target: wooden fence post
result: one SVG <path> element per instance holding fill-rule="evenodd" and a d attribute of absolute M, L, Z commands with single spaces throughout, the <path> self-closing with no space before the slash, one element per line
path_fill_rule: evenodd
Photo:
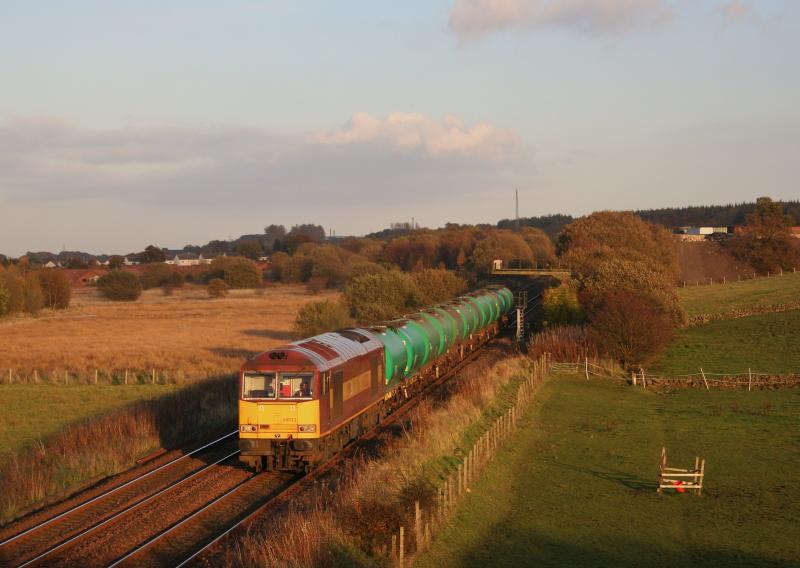
<path fill-rule="evenodd" d="M 422 527 L 422 520 L 421 515 L 420 504 L 418 500 L 415 503 L 415 532 L 416 548 L 417 552 L 421 551 L 423 542 Z"/>
<path fill-rule="evenodd" d="M 97 385 L 98 383 L 98 371 L 99 370 L 95 369 L 94 378 L 94 384 Z"/>
<path fill-rule="evenodd" d="M 709 390 L 709 386 L 705 375 L 703 370 L 702 367 L 700 368 L 702 377 L 705 384 L 706 389 Z"/>
<path fill-rule="evenodd" d="M 405 550 L 404 541 L 404 527 L 401 525 L 399 535 L 399 564 L 400 568 L 403 568 L 404 564 L 404 554 Z"/>
<path fill-rule="evenodd" d="M 751 391 L 752 379 L 752 375 L 751 368 L 748 368 L 748 391 Z"/>
<path fill-rule="evenodd" d="M 124 384 L 127 385 L 128 381 L 128 371 L 126 368 L 125 373 L 124 380 Z"/>
<path fill-rule="evenodd" d="M 588 356 L 586 356 L 585 359 L 585 376 L 587 381 L 589 380 L 588 363 Z"/>

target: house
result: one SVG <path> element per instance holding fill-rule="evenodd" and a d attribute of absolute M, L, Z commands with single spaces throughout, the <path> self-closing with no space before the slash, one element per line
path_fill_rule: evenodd
<path fill-rule="evenodd" d="M 139 261 L 133 260 L 129 260 L 126 256 L 123 261 L 123 265 L 126 266 L 133 266 L 138 265 L 141 263 Z"/>
<path fill-rule="evenodd" d="M 173 258 L 165 261 L 166 265 L 167 264 L 183 267 L 205 265 L 210 264 L 213 260 L 210 258 L 206 258 L 201 254 L 198 255 L 194 253 L 178 253 Z"/>
<path fill-rule="evenodd" d="M 688 242 L 697 241 L 702 241 L 708 239 L 715 239 L 724 238 L 728 235 L 735 233 L 735 227 L 692 226 L 683 226 L 675 229 L 674 233 L 678 236 L 679 240 Z"/>
<path fill-rule="evenodd" d="M 55 262 L 51 260 L 44 264 L 44 268 L 59 268 L 61 267 L 60 263 Z"/>
<path fill-rule="evenodd" d="M 97 281 L 106 273 L 103 271 L 93 270 L 89 270 L 80 275 L 80 282 L 84 285 L 96 285 Z"/>

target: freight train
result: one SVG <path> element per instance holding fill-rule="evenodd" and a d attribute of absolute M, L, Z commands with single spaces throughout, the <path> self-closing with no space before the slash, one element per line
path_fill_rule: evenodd
<path fill-rule="evenodd" d="M 507 321 L 514 302 L 513 293 L 506 287 L 490 287 L 460 297 L 452 301 L 375 326 L 344 329 L 308 338 L 258 354 L 243 365 L 239 375 L 239 437 L 240 461 L 257 470 L 309 471 L 324 463 L 462 360 L 471 352 L 494 336 Z"/>

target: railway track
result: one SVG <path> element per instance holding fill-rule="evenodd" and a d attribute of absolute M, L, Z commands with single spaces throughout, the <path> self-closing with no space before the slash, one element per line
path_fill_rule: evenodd
<path fill-rule="evenodd" d="M 420 393 L 322 467 L 304 476 L 278 472 L 264 472 L 257 474 L 239 467 L 234 459 L 239 451 L 235 447 L 238 432 L 232 432 L 186 455 L 176 458 L 116 487 L 102 493 L 0 542 L 0 565 L 21 567 L 49 565 L 91 567 L 144 566 L 186 566 L 221 543 L 231 534 L 248 526 L 258 517 L 280 506 L 307 487 L 366 442 L 376 438 L 390 426 L 400 421 L 424 398 L 472 363 L 484 350 L 485 344 L 466 356 L 459 364 L 430 384 Z"/>
<path fill-rule="evenodd" d="M 223 458 L 229 458 L 236 455 L 236 436 L 239 432 L 235 430 L 192 451 L 170 459 L 129 479 L 123 475 L 123 481 L 81 500 L 70 500 L 65 508 L 54 507 L 54 512 L 40 521 L 41 514 L 32 515 L 33 521 L 24 519 L 12 526 L 17 528 L 17 532 L 0 540 L 0 566 L 27 566 L 46 561 L 59 551 L 84 538 L 121 516 L 135 509 L 162 492 L 183 482 Z"/>
<path fill-rule="evenodd" d="M 423 399 L 466 368 L 483 352 L 485 345 L 468 354 L 459 364 L 426 387 L 418 396 L 411 399 L 379 424 L 324 465 L 287 486 L 284 490 L 268 498 L 261 500 L 260 504 L 247 514 L 242 516 L 237 522 L 231 524 L 211 538 L 180 559 L 171 558 L 171 564 L 179 568 L 192 565 L 224 542 L 230 535 L 247 529 L 256 519 L 288 502 L 291 498 L 316 482 L 334 466 L 352 454 L 365 443 L 377 438 L 390 426 L 399 422 Z"/>

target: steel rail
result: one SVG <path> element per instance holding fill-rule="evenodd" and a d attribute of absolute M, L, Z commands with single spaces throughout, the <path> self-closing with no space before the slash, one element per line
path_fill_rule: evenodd
<path fill-rule="evenodd" d="M 126 560 L 151 546 L 195 517 L 212 507 L 221 500 L 238 491 L 247 484 L 258 478 L 270 472 L 262 472 L 262 473 L 247 479 L 214 499 L 202 507 L 161 532 L 159 534 L 130 551 L 123 556 L 107 566 L 106 568 L 112 568 L 122 563 Z"/>
<path fill-rule="evenodd" d="M 35 531 L 43 528 L 54 522 L 122 489 L 146 478 L 156 473 L 161 470 L 197 453 L 230 437 L 238 434 L 238 428 L 237 430 L 202 446 L 190 452 L 172 460 L 154 469 L 123 484 L 113 488 L 97 496 L 32 527 L 21 532 L 1 542 L 0 547 L 8 544 Z"/>
<path fill-rule="evenodd" d="M 68 545 L 80 539 L 102 527 L 112 522 L 118 518 L 129 513 L 135 509 L 186 482 L 213 467 L 239 454 L 239 449 L 189 475 L 147 497 L 140 500 L 128 507 L 76 534 L 64 541 L 17 566 L 17 568 L 22 568 L 40 560 L 50 555 Z"/>
<path fill-rule="evenodd" d="M 396 422 L 404 416 L 423 400 L 425 396 L 445 383 L 470 364 L 496 336 L 494 336 L 469 353 L 449 371 L 425 387 L 420 393 L 398 408 L 386 418 L 348 446 L 325 464 L 300 479 L 244 517 L 230 526 L 212 540 L 208 542 L 188 557 L 176 565 L 176 568 L 182 568 L 200 555 L 205 552 L 236 529 L 251 522 L 264 512 L 295 494 L 323 473 L 355 451 L 358 442 L 371 439 L 388 426 Z"/>

